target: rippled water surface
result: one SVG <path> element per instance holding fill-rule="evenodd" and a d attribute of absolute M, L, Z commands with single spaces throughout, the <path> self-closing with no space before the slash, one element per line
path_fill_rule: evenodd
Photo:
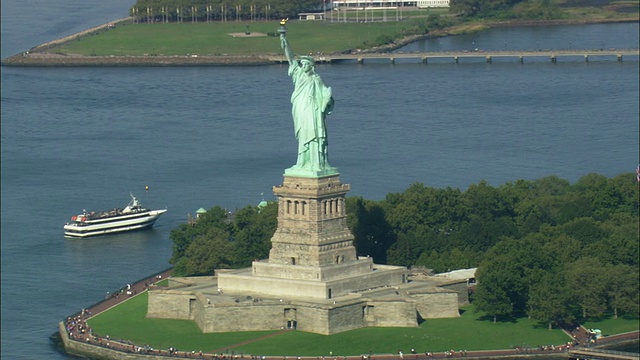
<path fill-rule="evenodd" d="M 2 178 L 2 357 L 9 359 L 64 359 L 50 346 L 48 338 L 63 318 L 101 299 L 108 292 L 167 267 L 171 251 L 170 230 L 185 221 L 188 213 L 218 205 L 232 209 L 273 199 L 271 187 L 281 183 L 283 170 L 295 163 L 295 149 L 289 101 L 292 85 L 284 65 L 260 67 L 150 68 L 2 68 L 1 116 Z M 411 64 L 319 65 L 317 70 L 334 92 L 336 108 L 328 120 L 331 164 L 340 169 L 342 181 L 352 185 L 351 195 L 380 200 L 389 192 L 402 192 L 412 183 L 464 189 L 484 179 L 496 187 L 508 181 L 556 175 L 572 182 L 593 171 L 608 176 L 634 171 L 638 161 L 638 60 L 619 63 L 613 59 L 586 63 L 579 61 L 525 63 Z M 65 1 L 54 3 L 32 0 L 2 2 L 2 57 L 9 56 L 44 42 L 126 15 L 127 2 Z M 570 38 L 574 47 L 597 48 L 604 41 L 616 47 L 636 47 L 637 40 L 627 35 L 639 32 L 637 23 L 544 29 L 500 29 L 468 38 L 441 39 L 443 46 L 472 42 L 500 46 L 532 48 L 533 41 L 563 49 Z M 151 231 L 74 241 L 63 237 L 62 226 L 70 216 L 84 208 L 98 210 L 127 205 L 131 191 L 148 207 L 169 207 Z M 434 46 L 426 42 L 411 46 Z"/>

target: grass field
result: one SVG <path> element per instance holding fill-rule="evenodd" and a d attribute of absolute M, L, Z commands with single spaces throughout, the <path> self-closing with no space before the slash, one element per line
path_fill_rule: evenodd
<path fill-rule="evenodd" d="M 508 349 L 515 346 L 534 347 L 541 345 L 561 344 L 571 340 L 560 330 L 547 330 L 545 326 L 521 317 L 510 322 L 494 323 L 480 313 L 473 311 L 473 306 L 464 307 L 461 318 L 425 320 L 419 328 L 365 328 L 328 336 L 296 331 L 291 331 L 237 347 L 231 346 L 248 340 L 260 338 L 274 332 L 246 332 L 202 334 L 194 322 L 182 320 L 150 319 L 145 318 L 148 296 L 145 292 L 91 319 L 89 323 L 97 337 L 109 335 L 112 339 L 128 340 L 140 345 L 148 344 L 157 349 L 166 349 L 172 346 L 181 350 L 210 352 L 215 350 L 228 349 L 239 353 L 259 355 L 314 356 L 329 355 L 330 350 L 334 355 L 357 355 L 372 352 L 376 354 L 396 354 L 399 349 L 407 352 L 412 348 L 424 353 L 425 351 L 440 352 L 452 349 L 469 351 L 476 350 Z M 616 320 L 610 319 L 589 323 L 587 327 L 602 328 L 604 335 L 638 330 L 638 319 L 621 318 Z"/>
<path fill-rule="evenodd" d="M 78 54 L 88 56 L 129 55 L 137 56 L 146 55 L 185 55 L 189 54 L 208 55 L 224 55 L 281 54 L 280 40 L 274 36 L 279 25 L 275 22 L 237 22 L 187 23 L 123 24 L 95 35 L 84 36 L 79 40 L 68 42 L 49 51 L 66 54 Z M 289 43 L 298 54 L 313 53 L 326 53 L 362 47 L 365 42 L 371 42 L 382 35 L 396 34 L 405 26 L 410 25 L 406 22 L 344 23 L 324 21 L 307 21 L 287 23 Z M 252 36 L 244 36 L 248 26 Z"/>

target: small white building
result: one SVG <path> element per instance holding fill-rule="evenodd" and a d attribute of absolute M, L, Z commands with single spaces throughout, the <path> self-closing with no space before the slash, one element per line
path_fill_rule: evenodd
<path fill-rule="evenodd" d="M 324 20 L 324 13 L 299 13 L 298 16 L 299 16 L 299 20 Z"/>
<path fill-rule="evenodd" d="M 417 7 L 420 8 L 425 8 L 440 7 L 438 8 L 446 7 L 450 7 L 450 0 L 418 0 L 417 3 Z"/>

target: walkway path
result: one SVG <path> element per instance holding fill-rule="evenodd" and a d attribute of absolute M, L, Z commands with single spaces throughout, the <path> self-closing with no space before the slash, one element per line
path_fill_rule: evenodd
<path fill-rule="evenodd" d="M 78 340 L 85 340 L 90 337 L 91 330 L 85 322 L 91 317 L 109 309 L 127 300 L 132 297 L 145 291 L 152 285 L 160 281 L 169 277 L 172 273 L 172 269 L 168 269 L 160 273 L 156 274 L 149 278 L 141 280 L 132 284 L 127 284 L 116 292 L 108 294 L 105 300 L 99 302 L 67 318 L 65 325 L 71 338 Z"/>

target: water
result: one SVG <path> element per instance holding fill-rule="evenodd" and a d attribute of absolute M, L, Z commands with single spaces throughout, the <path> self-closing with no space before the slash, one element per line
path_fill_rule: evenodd
<path fill-rule="evenodd" d="M 452 37 L 438 38 L 422 40 L 406 46 L 398 51 L 443 51 L 447 50 L 470 51 L 500 51 L 504 50 L 523 51 L 565 50 L 583 49 L 601 50 L 638 48 L 638 23 L 621 25 L 612 22 L 611 24 L 586 25 L 589 30 L 585 32 L 585 26 L 568 25 L 536 26 L 523 26 L 516 29 L 510 28 L 494 28 L 481 32 Z"/>
<path fill-rule="evenodd" d="M 171 253 L 170 231 L 198 209 L 218 205 L 232 209 L 272 199 L 271 187 L 281 183 L 283 169 L 294 164 L 296 144 L 291 125 L 289 98 L 292 86 L 284 65 L 260 67 L 198 68 L 2 68 L 1 116 L 2 242 L 2 357 L 8 359 L 65 359 L 48 342 L 59 320 L 105 297 L 105 293 L 168 267 Z M 586 63 L 580 61 L 527 63 L 411 64 L 320 65 L 317 70 L 333 89 L 337 107 L 329 119 L 331 165 L 340 168 L 342 181 L 353 186 L 349 195 L 379 200 L 389 192 L 403 192 L 411 183 L 421 182 L 429 186 L 462 188 L 486 179 L 494 187 L 509 181 L 555 175 L 573 182 L 591 171 L 610 176 L 633 171 L 638 163 L 638 63 L 606 60 Z M 9 56 L 44 42 L 126 15 L 127 2 L 65 1 L 54 6 L 36 1 L 2 2 L 2 57 Z M 169 207 L 151 231 L 83 240 L 64 239 L 61 228 L 70 216 L 85 208 L 97 210 L 126 205 L 131 191 L 148 207 Z M 639 30 L 637 23 L 572 27 L 563 30 L 562 42 L 572 33 L 576 45 L 580 39 L 607 38 L 616 41 Z M 532 28 L 508 28 L 477 39 L 498 44 L 531 37 Z M 550 27 L 546 44 L 564 47 Z M 635 47 L 635 38 L 615 47 Z M 598 40 L 585 48 L 599 47 Z"/>

